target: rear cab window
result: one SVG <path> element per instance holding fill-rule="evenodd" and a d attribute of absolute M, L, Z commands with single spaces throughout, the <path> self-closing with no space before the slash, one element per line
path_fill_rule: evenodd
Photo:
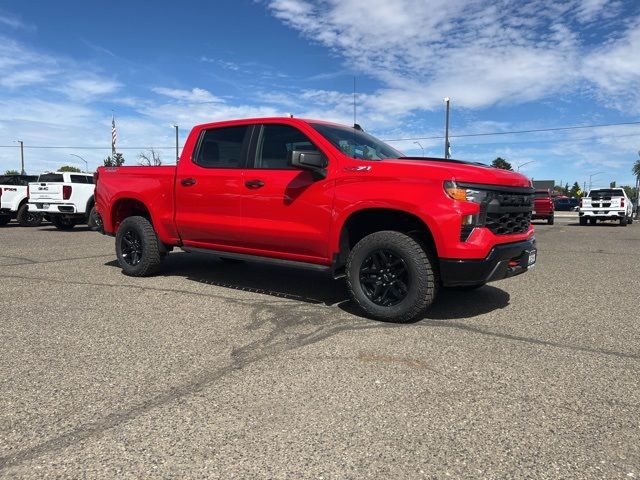
<path fill-rule="evenodd" d="M 64 182 L 64 179 L 62 174 L 52 173 L 48 173 L 44 174 L 41 174 L 38 179 L 38 182 L 46 183 L 56 183 L 56 182 L 60 183 Z"/>
<path fill-rule="evenodd" d="M 621 189 L 602 189 L 598 190 L 592 190 L 589 194 L 589 198 L 596 199 L 610 199 L 613 197 L 624 197 L 624 191 Z"/>

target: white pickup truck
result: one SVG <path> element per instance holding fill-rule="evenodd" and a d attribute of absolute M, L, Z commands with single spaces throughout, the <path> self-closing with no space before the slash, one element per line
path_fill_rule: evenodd
<path fill-rule="evenodd" d="M 0 226 L 6 225 L 12 218 L 16 218 L 18 222 L 21 226 L 37 226 L 41 224 L 42 220 L 42 215 L 29 211 L 27 203 L 29 194 L 28 189 L 29 182 L 35 182 L 38 176 L 20 175 L 0 175 Z"/>
<path fill-rule="evenodd" d="M 579 209 L 579 219 L 580 225 L 586 225 L 588 221 L 592 226 L 599 220 L 618 220 L 621 226 L 625 226 L 633 222 L 633 206 L 624 189 L 619 188 L 592 189 L 581 201 Z"/>
<path fill-rule="evenodd" d="M 29 184 L 30 195 L 28 204 L 30 212 L 42 214 L 60 230 L 68 230 L 81 223 L 87 223 L 92 228 L 96 227 L 96 220 L 97 214 L 94 207 L 94 179 L 92 174 L 68 172 L 51 172 L 40 175 L 37 182 Z"/>

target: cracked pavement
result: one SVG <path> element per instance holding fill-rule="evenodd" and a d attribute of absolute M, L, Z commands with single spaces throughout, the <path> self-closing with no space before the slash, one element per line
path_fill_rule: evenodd
<path fill-rule="evenodd" d="M 361 318 L 349 300 L 343 284 L 318 273 L 247 263 L 225 263 L 211 256 L 176 251 L 168 256 L 162 275 L 143 279 L 123 276 L 115 263 L 113 240 L 82 228 L 62 233 L 48 224 L 31 230 L 12 224 L 0 229 L 0 339 L 0 478 L 82 477 L 343 478 L 635 478 L 640 476 L 640 336 L 637 304 L 640 273 L 640 226 L 603 225 L 582 228 L 571 216 L 556 218 L 556 226 L 537 225 L 539 264 L 530 273 L 469 292 L 442 291 L 438 302 L 418 323 L 394 326 Z"/>

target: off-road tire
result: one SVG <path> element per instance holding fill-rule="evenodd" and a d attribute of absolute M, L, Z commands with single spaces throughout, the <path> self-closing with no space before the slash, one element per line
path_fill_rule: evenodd
<path fill-rule="evenodd" d="M 3 226 L 8 224 L 11 220 L 11 216 L 9 215 L 0 215 L 0 226 Z"/>
<path fill-rule="evenodd" d="M 17 212 L 16 219 L 21 227 L 36 227 L 40 225 L 43 220 L 43 216 L 37 213 L 29 212 L 28 206 L 27 202 L 19 208 Z"/>
<path fill-rule="evenodd" d="M 125 219 L 119 226 L 116 236 L 116 254 L 118 263 L 124 274 L 131 276 L 138 277 L 150 276 L 158 272 L 161 266 L 163 257 L 160 247 L 159 241 L 151 223 L 146 218 L 139 216 L 133 216 Z M 129 248 L 137 249 L 137 254 L 128 252 Z M 134 246 L 130 246 L 133 240 Z"/>
<path fill-rule="evenodd" d="M 59 230 L 63 230 L 64 231 L 73 229 L 76 223 L 73 219 L 67 218 L 57 215 L 50 215 L 50 220 L 53 225 Z"/>
<path fill-rule="evenodd" d="M 624 226 L 626 227 L 628 223 L 627 217 L 621 217 L 619 221 L 620 222 L 620 226 Z"/>
<path fill-rule="evenodd" d="M 348 289 L 354 301 L 364 312 L 369 317 L 387 322 L 406 323 L 416 319 L 428 307 L 432 304 L 436 296 L 438 283 L 431 256 L 418 242 L 406 234 L 395 231 L 379 231 L 366 236 L 355 245 L 349 254 L 346 266 L 346 281 Z M 401 267 L 406 273 L 406 292 L 403 298 L 393 305 L 381 305 L 373 300 L 365 293 L 367 281 L 372 281 L 366 278 L 361 281 L 363 273 L 362 269 L 367 268 L 368 262 L 373 260 L 378 253 L 389 254 L 392 259 L 401 260 Z M 394 282 L 394 289 L 399 292 L 405 289 L 397 287 Z M 386 288 L 379 285 L 375 288 Z M 383 272 L 379 268 L 375 272 Z"/>

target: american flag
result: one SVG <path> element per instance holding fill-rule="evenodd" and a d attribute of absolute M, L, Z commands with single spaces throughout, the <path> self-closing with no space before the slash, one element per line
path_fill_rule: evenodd
<path fill-rule="evenodd" d="M 115 118 L 116 117 L 112 116 L 112 130 L 111 134 L 112 138 L 112 155 L 115 155 L 116 151 L 116 145 L 117 135 L 115 122 Z"/>

